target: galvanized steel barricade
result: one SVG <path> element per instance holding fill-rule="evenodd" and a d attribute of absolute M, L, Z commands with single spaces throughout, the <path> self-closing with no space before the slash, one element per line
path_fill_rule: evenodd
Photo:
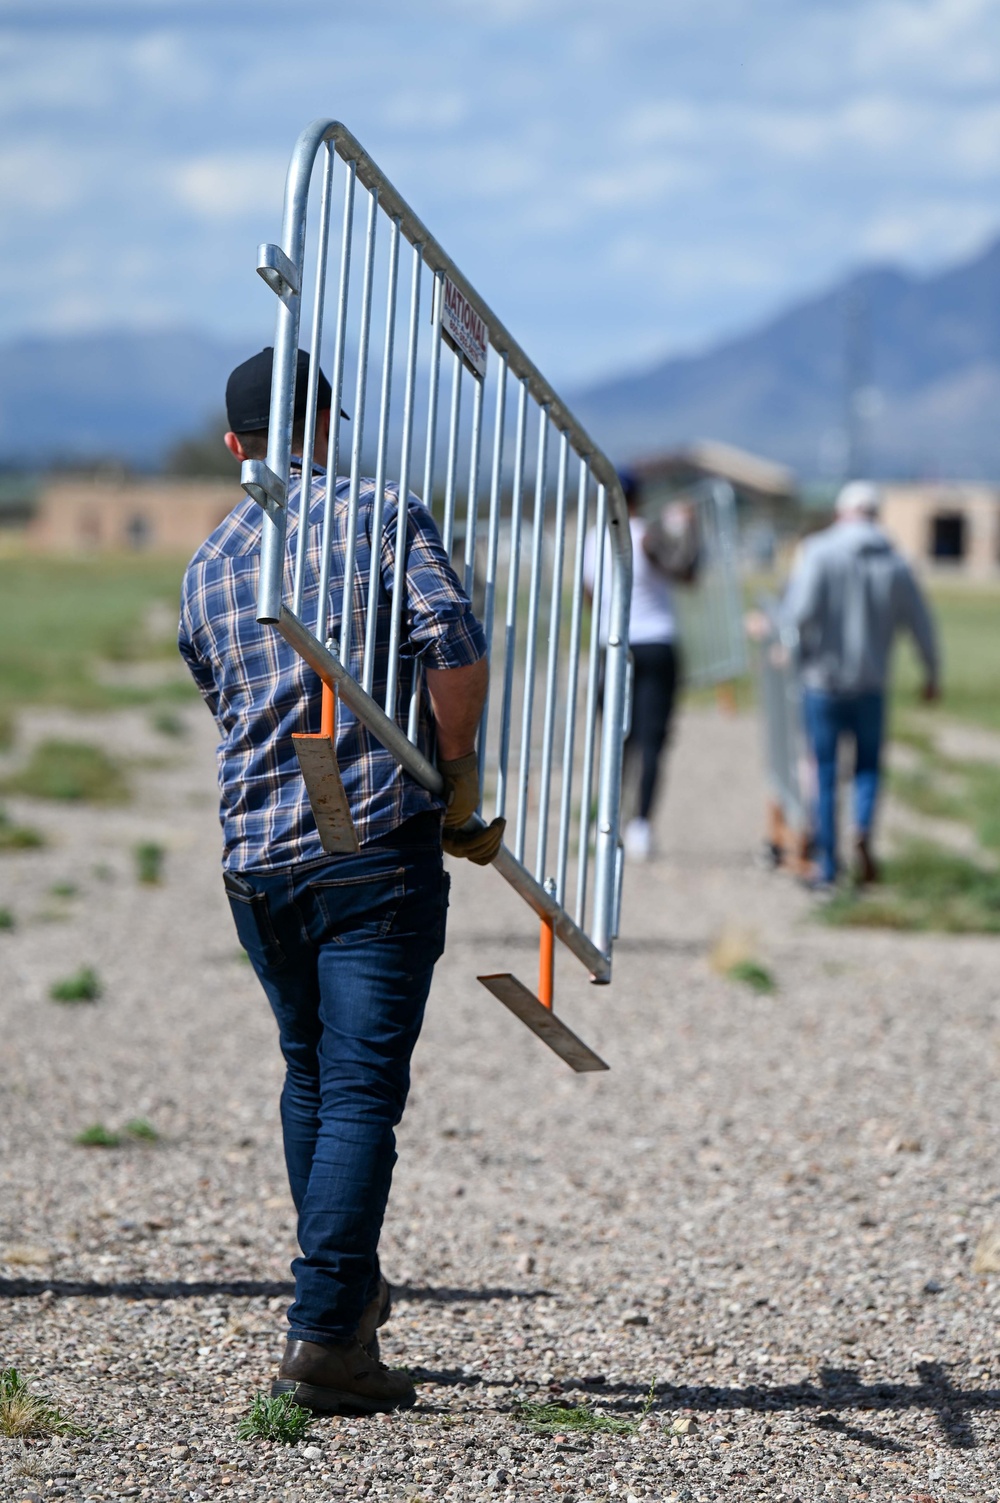
<path fill-rule="evenodd" d="M 281 245 L 261 245 L 257 270 L 278 296 L 267 459 L 243 465 L 242 484 L 264 510 L 258 621 L 272 624 L 420 784 L 439 793 L 441 774 L 415 744 L 421 675 L 400 657 L 402 591 L 392 601 L 389 683 L 384 703 L 373 700 L 374 611 L 370 610 L 359 674 L 348 667 L 360 654 L 346 610 L 355 569 L 359 490 L 363 474 L 375 476 L 373 536 L 381 537 L 386 484 L 417 494 L 438 513 L 442 535 L 485 628 L 491 660 L 491 686 L 478 737 L 483 803 L 472 824 L 505 815 L 508 838 L 493 864 L 543 921 L 543 941 L 556 936 L 584 963 L 596 983 L 609 981 L 620 891 L 619 803 L 626 692 L 631 549 L 625 503 L 615 471 L 520 347 L 347 129 L 339 122 L 318 120 L 299 136 L 287 176 Z M 329 578 L 321 575 L 317 621 L 301 620 L 307 527 L 299 528 L 292 600 L 282 598 L 296 355 L 300 342 L 311 351 L 302 476 L 310 477 L 314 458 L 334 477 L 349 446 L 348 538 L 343 599 L 329 603 Z M 514 977 L 483 978 L 493 991 L 572 1063 L 573 1037 Z M 331 378 L 333 419 L 328 454 L 315 456 L 314 407 L 321 358 Z M 610 626 L 600 716 L 600 620 L 605 551 L 610 557 Z M 593 529 L 596 547 L 595 600 L 589 614 L 582 581 L 587 533 Z M 329 561 L 333 521 L 332 484 L 323 520 L 322 560 Z M 306 231 L 313 176 L 320 178 L 318 216 Z M 398 507 L 396 557 L 405 549 L 406 507 Z M 576 1068 L 604 1068 L 601 1062 L 580 1044 Z M 373 547 L 368 604 L 378 583 L 379 548 Z M 328 610 L 342 622 L 339 643 L 328 637 Z M 302 513 L 308 515 L 310 480 L 303 478 Z M 339 411 L 350 407 L 350 445 Z M 540 990 L 545 1004 L 546 955 L 544 942 Z"/>
<path fill-rule="evenodd" d="M 696 585 L 676 592 L 685 682 L 694 688 L 732 683 L 747 672 L 748 664 L 743 619 L 735 496 L 732 488 L 726 481 L 703 481 L 685 496 L 697 506 L 698 560 Z"/>
<path fill-rule="evenodd" d="M 771 858 L 776 865 L 786 865 L 803 872 L 808 864 L 811 829 L 810 760 L 804 732 L 801 689 L 797 666 L 797 639 L 794 631 L 782 626 L 778 608 L 774 600 L 761 601 L 755 619 L 755 666 L 762 726 L 765 769 L 769 790 L 767 840 Z"/>

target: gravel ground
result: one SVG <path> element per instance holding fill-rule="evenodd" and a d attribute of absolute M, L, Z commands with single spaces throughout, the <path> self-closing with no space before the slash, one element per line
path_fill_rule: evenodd
<path fill-rule="evenodd" d="M 383 1253 L 399 1296 L 382 1352 L 420 1379 L 416 1410 L 375 1420 L 320 1419 L 297 1447 L 237 1440 L 236 1422 L 270 1378 L 280 1348 L 295 1230 L 281 1162 L 277 1118 L 279 1067 L 270 1014 L 237 945 L 218 879 L 211 723 L 192 705 L 183 741 L 157 734 L 139 712 L 78 725 L 135 760 L 136 800 L 121 811 L 66 810 L 11 801 L 10 812 L 50 832 L 47 849 L 0 856 L 0 901 L 17 921 L 1 938 L 0 1354 L 89 1433 L 32 1443 L 0 1439 L 2 1499 L 481 1499 L 875 1499 L 893 1503 L 1000 1499 L 999 1275 L 975 1272 L 975 1247 L 1000 1218 L 996 1164 L 998 967 L 995 941 L 823 930 L 799 889 L 754 864 L 763 816 L 755 724 L 692 710 L 684 718 L 660 815 L 660 858 L 628 873 L 614 986 L 592 989 L 572 959 L 561 960 L 556 1005 L 613 1067 L 609 1075 L 575 1077 L 478 985 L 475 972 L 509 968 L 534 979 L 534 923 L 491 872 L 456 873 L 450 932 L 419 1050 Z M 589 1404 L 596 1428 L 535 1436 L 517 1406 L 552 1401 Z M 750 953 L 773 971 L 778 990 L 759 996 L 711 967 L 721 949 Z M 95 1121 L 115 1130 L 136 1117 L 153 1123 L 159 1140 L 88 1151 L 72 1138 Z M 104 983 L 100 1000 L 68 1006 L 48 1000 L 49 985 L 89 963 Z M 162 886 L 136 882 L 132 847 L 157 840 L 168 850 Z M 54 721 L 33 715 L 25 733 L 52 732 Z"/>

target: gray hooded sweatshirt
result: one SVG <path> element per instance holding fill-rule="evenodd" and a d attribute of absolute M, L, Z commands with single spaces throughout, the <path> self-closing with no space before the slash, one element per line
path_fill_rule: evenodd
<path fill-rule="evenodd" d="M 937 683 L 938 653 L 932 618 L 911 570 L 878 525 L 867 519 L 850 518 L 840 521 L 805 542 L 791 578 L 781 613 L 784 624 L 798 633 L 800 670 L 804 687 L 837 695 L 852 695 L 885 690 L 892 642 L 898 628 L 910 630 L 931 681 Z"/>

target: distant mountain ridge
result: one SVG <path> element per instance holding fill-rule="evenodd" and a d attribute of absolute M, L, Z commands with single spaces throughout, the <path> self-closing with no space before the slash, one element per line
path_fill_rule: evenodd
<path fill-rule="evenodd" d="M 704 353 L 687 355 L 568 394 L 570 406 L 616 461 L 624 462 L 700 438 L 726 441 L 790 466 L 807 480 L 842 467 L 847 397 L 847 309 L 858 309 L 864 336 L 868 415 L 862 429 L 869 472 L 880 475 L 1000 478 L 1000 245 L 999 241 L 965 263 L 924 278 L 886 267 L 865 270 L 816 297 L 801 301 L 749 333 L 724 341 Z M 60 460 L 119 458 L 142 469 L 158 469 L 173 444 L 196 433 L 221 410 L 227 372 L 255 346 L 255 340 L 229 341 L 191 330 L 149 332 L 114 331 L 22 338 L 0 346 L 0 465 L 38 467 Z"/>
<path fill-rule="evenodd" d="M 1000 477 L 1000 244 L 999 240 L 974 259 L 922 279 L 891 268 L 873 268 L 848 279 L 825 294 L 800 303 L 753 331 L 701 354 L 667 360 L 654 368 L 598 384 L 576 394 L 571 405 L 596 439 L 618 459 L 628 460 L 698 438 L 713 438 L 746 447 L 811 477 L 838 470 L 843 459 L 848 387 L 848 309 L 862 322 L 868 410 L 862 431 L 869 472 L 880 475 L 951 475 L 972 478 Z"/>

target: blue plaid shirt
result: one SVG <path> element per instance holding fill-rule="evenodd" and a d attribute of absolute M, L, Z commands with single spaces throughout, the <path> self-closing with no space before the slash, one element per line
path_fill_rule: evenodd
<path fill-rule="evenodd" d="M 273 627 L 256 623 L 262 513 L 249 497 L 237 505 L 190 560 L 182 587 L 178 647 L 219 726 L 218 764 L 226 870 L 273 869 L 324 856 L 291 737 L 292 733 L 320 729 L 321 682 Z M 430 512 L 413 496 L 409 498 L 397 722 L 406 728 L 412 677 L 407 659 L 443 670 L 472 664 L 486 654 L 485 636 L 451 565 Z M 338 698 L 336 740 L 338 762 L 361 845 L 388 835 L 408 818 L 445 807 L 401 768 L 395 759 Z M 396 577 L 395 542 L 398 490 L 387 486 L 381 551 L 373 698 L 385 705 L 391 601 Z M 361 680 L 372 538 L 373 480 L 361 481 L 349 670 Z M 341 476 L 336 484 L 327 633 L 339 640 L 349 481 Z M 315 627 L 326 475 L 314 472 L 302 619 L 311 630 Z M 291 595 L 301 474 L 294 469 L 289 485 L 285 596 Z M 418 746 L 430 753 L 431 716 L 425 689 L 421 695 Z"/>

